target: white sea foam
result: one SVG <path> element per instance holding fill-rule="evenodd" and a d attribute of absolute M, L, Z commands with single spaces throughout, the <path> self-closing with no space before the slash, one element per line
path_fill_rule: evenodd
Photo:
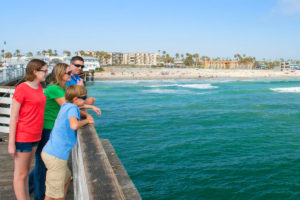
<path fill-rule="evenodd" d="M 146 87 L 149 87 L 154 88 L 169 87 L 181 87 L 186 88 L 201 89 L 213 89 L 218 88 L 217 86 L 213 86 L 210 84 L 168 84 L 164 85 L 150 85 Z"/>
<path fill-rule="evenodd" d="M 158 84 L 160 85 L 149 85 L 145 87 L 149 87 L 154 88 L 167 87 L 175 87 L 178 85 L 176 84 L 172 84 L 166 85 L 168 84 L 164 85 Z"/>
<path fill-rule="evenodd" d="M 292 87 L 288 88 L 270 88 L 272 91 L 284 93 L 300 93 L 300 87 Z"/>
<path fill-rule="evenodd" d="M 150 93 L 165 94 L 170 94 L 177 93 L 177 92 L 176 90 L 162 89 L 156 88 L 158 89 L 144 90 L 140 91 L 143 93 Z"/>
<path fill-rule="evenodd" d="M 179 85 L 177 86 L 187 88 L 200 89 L 213 89 L 218 88 L 217 86 L 213 86 L 210 84 L 190 84 L 186 85 Z"/>

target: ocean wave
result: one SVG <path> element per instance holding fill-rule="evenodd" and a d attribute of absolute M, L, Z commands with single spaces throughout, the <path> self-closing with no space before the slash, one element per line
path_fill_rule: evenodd
<path fill-rule="evenodd" d="M 145 93 L 150 93 L 165 94 L 173 94 L 178 92 L 176 90 L 166 89 L 160 89 L 156 88 L 158 89 L 143 90 L 140 92 Z"/>
<path fill-rule="evenodd" d="M 150 85 L 146 87 L 150 87 L 153 88 L 168 87 L 181 87 L 186 88 L 201 89 L 213 89 L 218 88 L 217 86 L 213 86 L 210 84 L 169 84 L 163 85 L 159 84 L 161 85 Z"/>
<path fill-rule="evenodd" d="M 200 89 L 213 89 L 218 88 L 217 86 L 213 86 L 210 84 L 190 84 L 186 85 L 179 85 L 177 86 L 187 88 Z"/>
<path fill-rule="evenodd" d="M 270 88 L 272 91 L 284 93 L 300 93 L 300 87 L 292 87 L 288 88 Z"/>

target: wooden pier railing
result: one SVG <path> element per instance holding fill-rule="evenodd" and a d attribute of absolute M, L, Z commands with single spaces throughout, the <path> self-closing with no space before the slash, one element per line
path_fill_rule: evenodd
<path fill-rule="evenodd" d="M 88 125 L 81 128 L 78 132 L 78 143 L 72 151 L 72 160 L 73 182 L 74 199 L 79 200 L 142 200 L 138 192 L 117 155 L 114 149 L 108 140 L 104 139 L 100 139 L 94 127 Z M 0 88 L 0 133 L 9 134 L 9 122 L 11 106 L 11 101 L 14 90 L 14 87 L 2 86 Z M 0 156 L 0 157 L 0 163 L 4 163 L 8 160 L 1 160 L 2 159 L 8 159 Z"/>
<path fill-rule="evenodd" d="M 2 86 L 0 88 L 0 133 L 9 133 L 9 126 L 10 116 L 11 110 L 12 98 L 14 91 L 14 87 Z"/>

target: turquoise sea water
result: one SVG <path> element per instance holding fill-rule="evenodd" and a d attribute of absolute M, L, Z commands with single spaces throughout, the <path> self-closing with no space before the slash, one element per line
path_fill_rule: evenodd
<path fill-rule="evenodd" d="M 201 199 L 206 200 L 213 199 L 240 199 L 244 200 L 257 199 L 269 200 L 280 199 L 300 199 L 300 87 L 300 79 L 202 79 L 198 80 L 135 81 L 97 81 L 88 86 L 89 95 L 96 97 L 97 101 L 96 105 L 102 108 L 102 117 L 96 119 L 96 128 L 100 137 L 109 139 L 144 200 L 181 199 Z"/>

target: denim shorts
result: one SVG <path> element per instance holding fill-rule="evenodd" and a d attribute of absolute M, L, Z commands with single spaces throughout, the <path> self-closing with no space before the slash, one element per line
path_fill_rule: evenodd
<path fill-rule="evenodd" d="M 31 152 L 33 147 L 37 146 L 39 142 L 15 142 L 16 148 L 16 152 Z"/>

